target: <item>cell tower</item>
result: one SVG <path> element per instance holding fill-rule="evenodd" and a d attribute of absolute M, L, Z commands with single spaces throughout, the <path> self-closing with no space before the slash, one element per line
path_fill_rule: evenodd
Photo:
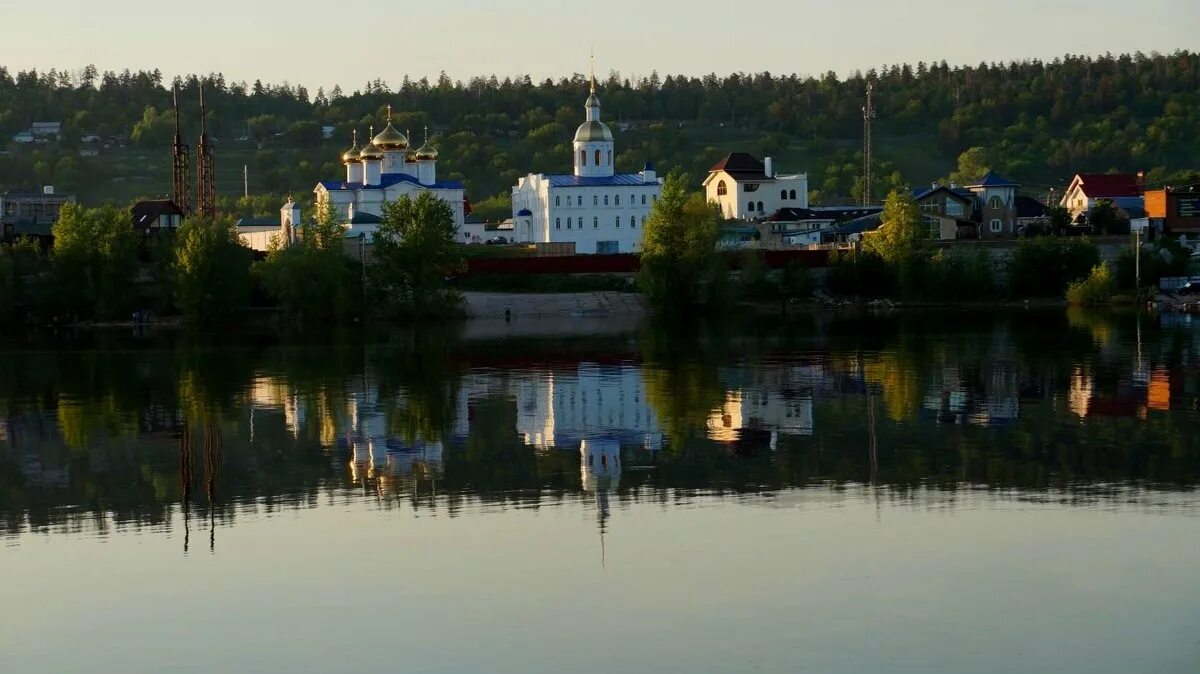
<path fill-rule="evenodd" d="M 177 87 L 173 87 L 173 103 L 175 118 L 175 133 L 172 151 L 172 200 L 185 216 L 191 214 L 190 183 L 190 148 L 182 140 Z"/>
<path fill-rule="evenodd" d="M 206 134 L 206 111 L 204 102 L 203 85 L 200 89 L 200 102 L 201 132 L 197 149 L 197 211 L 200 217 L 212 220 L 216 215 L 215 170 L 212 149 Z"/>
<path fill-rule="evenodd" d="M 863 176 L 864 180 L 863 191 L 863 206 L 870 206 L 872 198 L 872 160 L 873 148 L 872 131 L 873 121 L 876 117 L 876 112 L 873 103 L 873 83 L 868 82 L 866 89 L 866 103 L 863 108 L 864 130 L 864 165 Z"/>

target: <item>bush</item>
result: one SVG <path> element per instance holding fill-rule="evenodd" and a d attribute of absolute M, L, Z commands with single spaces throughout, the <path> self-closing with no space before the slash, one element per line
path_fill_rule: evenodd
<path fill-rule="evenodd" d="M 925 262 L 924 269 L 923 295 L 928 298 L 944 301 L 979 300 L 995 297 L 997 292 L 993 269 L 987 252 L 980 249 L 970 251 L 953 251 L 939 250 Z"/>
<path fill-rule="evenodd" d="M 1187 276 L 1189 269 L 1189 253 L 1174 239 L 1164 238 L 1152 245 L 1145 245 L 1141 252 L 1140 269 L 1141 287 L 1157 286 L 1163 277 Z M 1120 256 L 1117 262 L 1116 276 L 1118 287 L 1124 290 L 1134 289 L 1136 284 L 1138 264 L 1133 250 L 1125 250 Z"/>
<path fill-rule="evenodd" d="M 1107 263 L 1102 263 L 1094 266 L 1087 278 L 1071 282 L 1066 293 L 1067 300 L 1072 304 L 1083 305 L 1103 304 L 1112 301 L 1117 289 L 1115 276 Z"/>
<path fill-rule="evenodd" d="M 835 251 L 830 255 L 827 282 L 830 292 L 839 295 L 874 297 L 880 297 L 890 294 L 893 288 L 892 277 L 884 260 L 876 254 L 863 251 Z"/>
<path fill-rule="evenodd" d="M 1017 242 L 1009 266 L 1009 283 L 1012 293 L 1017 297 L 1061 297 L 1070 283 L 1086 277 L 1100 261 L 1097 248 L 1087 239 L 1039 237 L 1031 239 L 1024 239 Z"/>

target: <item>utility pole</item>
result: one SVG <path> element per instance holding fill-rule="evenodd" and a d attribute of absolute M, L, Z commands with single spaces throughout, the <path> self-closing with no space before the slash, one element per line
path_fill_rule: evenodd
<path fill-rule="evenodd" d="M 248 165 L 244 164 L 243 169 L 244 193 L 244 197 L 248 198 L 249 194 L 248 187 Z"/>
<path fill-rule="evenodd" d="M 876 116 L 873 100 L 873 83 L 868 82 L 866 89 L 866 103 L 863 108 L 864 130 L 864 165 L 863 176 L 864 180 L 862 206 L 870 206 L 872 195 L 872 154 L 873 150 L 872 135 L 872 123 Z"/>

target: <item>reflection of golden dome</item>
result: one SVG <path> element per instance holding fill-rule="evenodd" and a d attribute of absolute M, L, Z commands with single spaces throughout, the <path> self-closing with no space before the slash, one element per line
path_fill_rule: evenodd
<path fill-rule="evenodd" d="M 353 140 L 352 147 L 342 155 L 343 163 L 347 164 L 360 162 L 360 150 L 357 144 L 357 132 L 355 131 L 353 135 Z"/>
<path fill-rule="evenodd" d="M 402 133 L 395 129 L 390 120 L 385 129 L 373 138 L 372 143 L 380 148 L 384 150 L 403 150 L 409 148 L 409 142 L 407 137 Z"/>

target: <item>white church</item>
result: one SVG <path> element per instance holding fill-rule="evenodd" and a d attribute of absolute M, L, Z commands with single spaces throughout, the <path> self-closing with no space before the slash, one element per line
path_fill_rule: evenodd
<path fill-rule="evenodd" d="M 446 202 L 453 210 L 456 238 L 461 238 L 466 212 L 465 186 L 459 181 L 439 181 L 437 175 L 438 152 L 429 144 L 427 128 L 424 145 L 415 149 L 411 147 L 408 136 L 394 128 L 391 120 L 392 110 L 388 105 L 388 125 L 378 134 L 371 128 L 371 139 L 360 149 L 356 131 L 352 147 L 341 156 L 346 171 L 345 180 L 321 181 L 314 189 L 318 209 L 330 202 L 336 214 L 346 228 L 346 236 L 351 239 L 364 233 L 369 240 L 378 229 L 383 204 L 397 200 L 406 195 L 414 199 L 424 192 L 429 192 Z M 285 241 L 294 241 L 294 226 L 302 221 L 299 206 L 290 200 L 281 211 L 281 223 Z"/>
<path fill-rule="evenodd" d="M 641 173 L 621 174 L 615 173 L 615 153 L 613 136 L 609 127 L 600 120 L 600 105 L 593 73 L 590 94 L 585 104 L 586 119 L 576 132 L 573 144 L 573 174 L 532 174 L 520 179 L 512 192 L 514 236 L 519 243 L 573 243 L 576 254 L 613 254 L 640 252 L 644 224 L 652 206 L 661 194 L 661 181 L 649 163 Z"/>

